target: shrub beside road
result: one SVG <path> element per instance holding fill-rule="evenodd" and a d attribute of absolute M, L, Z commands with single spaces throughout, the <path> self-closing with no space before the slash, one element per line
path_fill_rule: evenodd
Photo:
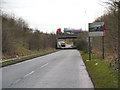
<path fill-rule="evenodd" d="M 120 87 L 118 83 L 120 82 L 118 81 L 119 79 L 118 71 L 113 69 L 114 68 L 110 67 L 108 63 L 105 63 L 105 61 L 100 59 L 95 59 L 95 55 L 92 54 L 92 60 L 90 61 L 88 61 L 89 57 L 89 53 L 85 53 L 82 51 L 80 51 L 83 59 L 86 65 L 88 71 L 95 85 L 95 88 L 116 88 Z"/>

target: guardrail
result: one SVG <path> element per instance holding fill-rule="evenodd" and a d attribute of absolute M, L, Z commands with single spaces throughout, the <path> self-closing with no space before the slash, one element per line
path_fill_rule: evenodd
<path fill-rule="evenodd" d="M 1 63 L 12 60 L 19 59 L 26 57 L 35 55 L 47 53 L 52 51 L 45 51 L 47 52 L 43 52 L 34 54 L 24 56 L 16 57 L 13 58 L 0 60 L 0 64 Z M 54 51 L 56 50 L 51 50 Z"/>

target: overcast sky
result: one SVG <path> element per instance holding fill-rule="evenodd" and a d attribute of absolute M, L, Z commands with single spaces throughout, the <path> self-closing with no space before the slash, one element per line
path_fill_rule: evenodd
<path fill-rule="evenodd" d="M 2 3 L 2 5 L 3 11 L 4 11 L 10 14 L 15 14 L 15 16 L 20 17 L 21 17 L 28 23 L 31 28 L 37 28 L 41 31 L 46 32 L 53 32 L 55 33 L 57 28 L 61 28 L 62 30 L 65 28 L 73 28 L 77 29 L 81 28 L 84 30 L 88 30 L 88 23 L 90 23 L 94 21 L 95 19 L 96 18 L 104 13 L 105 9 L 105 6 L 100 5 L 104 3 L 101 3 L 109 0 L 1 0 L 5 2 L 6 3 Z"/>

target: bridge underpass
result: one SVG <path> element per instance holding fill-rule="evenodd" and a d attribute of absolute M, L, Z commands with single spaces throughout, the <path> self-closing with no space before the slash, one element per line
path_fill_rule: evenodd
<path fill-rule="evenodd" d="M 56 49 L 75 49 L 75 39 L 79 38 L 78 37 L 77 35 L 71 35 L 67 34 L 69 35 L 57 35 L 56 38 Z M 65 47 L 63 47 L 61 46 L 61 42 L 65 41 L 63 42 L 65 42 Z"/>

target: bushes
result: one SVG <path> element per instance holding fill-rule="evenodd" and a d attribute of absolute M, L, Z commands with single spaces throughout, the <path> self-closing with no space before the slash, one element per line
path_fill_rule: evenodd
<path fill-rule="evenodd" d="M 2 51 L 3 55 L 5 55 L 6 59 L 9 55 L 11 57 L 17 56 L 16 55 L 21 52 L 18 49 L 20 48 L 24 48 L 22 49 L 28 50 L 32 52 L 36 51 L 40 51 L 44 49 L 56 48 L 55 47 L 55 42 L 56 44 L 55 40 L 56 42 L 55 34 L 52 34 L 44 33 L 37 29 L 31 29 L 26 22 L 22 19 L 21 18 L 17 19 L 13 16 L 8 15 L 4 13 L 2 15 Z M 21 55 L 23 53 L 19 54 Z"/>
<path fill-rule="evenodd" d="M 119 23 L 120 20 L 118 20 L 118 16 L 120 16 L 118 12 L 118 8 L 117 10 L 118 6 L 117 8 L 118 5 L 116 5 L 115 1 L 118 2 L 120 1 L 118 0 L 109 0 L 107 4 L 108 7 L 107 12 L 104 12 L 106 13 L 96 19 L 95 22 L 104 22 L 106 27 L 106 34 L 104 42 L 105 52 L 105 58 L 109 59 L 110 58 L 118 58 L 118 45 L 119 47 L 118 43 L 119 35 L 118 30 L 119 32 L 118 28 L 119 29 L 118 27 L 120 26 Z M 99 37 L 96 38 L 97 37 L 93 38 L 93 47 L 94 47 L 93 49 L 94 53 L 100 52 L 102 51 L 101 46 L 100 44 L 102 43 Z M 99 38 L 99 41 L 98 39 Z"/>
<path fill-rule="evenodd" d="M 88 44 L 85 40 L 81 39 L 79 40 L 77 40 L 76 44 L 76 48 L 79 50 L 81 50 L 85 52 L 88 52 Z"/>

